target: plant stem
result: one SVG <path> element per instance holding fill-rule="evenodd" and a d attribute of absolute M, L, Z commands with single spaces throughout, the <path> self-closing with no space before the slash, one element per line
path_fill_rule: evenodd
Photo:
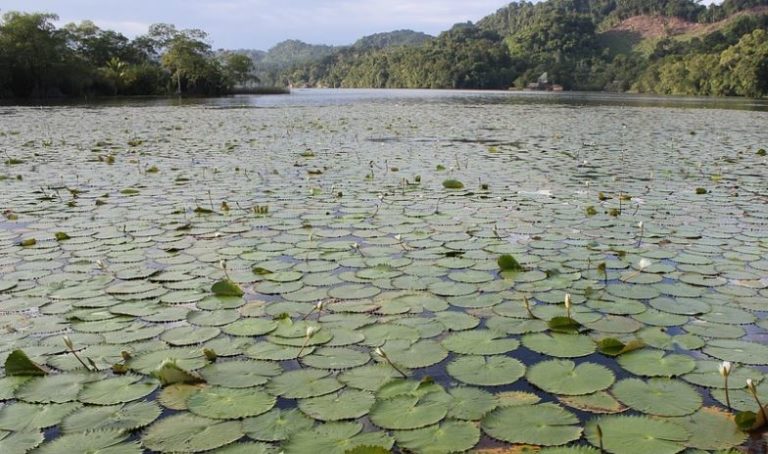
<path fill-rule="evenodd" d="M 728 380 L 728 375 L 724 375 L 725 393 L 726 403 L 728 410 L 728 411 L 732 411 L 732 409 L 729 395 Z"/>

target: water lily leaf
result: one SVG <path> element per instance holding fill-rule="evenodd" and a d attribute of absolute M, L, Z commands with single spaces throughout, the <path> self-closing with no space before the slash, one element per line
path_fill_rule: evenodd
<path fill-rule="evenodd" d="M 505 385 L 513 383 L 525 374 L 525 366 L 519 361 L 513 358 L 502 356 L 493 356 L 489 357 L 477 356 L 467 356 L 458 358 L 448 364 L 446 370 L 452 377 L 464 383 L 483 386 L 496 386 Z"/>
<path fill-rule="evenodd" d="M 520 443 L 547 446 L 555 446 L 564 444 L 577 439 L 581 437 L 582 429 L 578 425 L 578 417 L 554 404 L 545 403 L 536 405 L 498 408 L 486 416 L 482 422 L 482 430 L 492 438 L 512 443 Z"/>
<path fill-rule="evenodd" d="M 447 417 L 452 418 L 471 421 L 482 419 L 486 414 L 495 409 L 498 405 L 498 401 L 496 396 L 488 392 L 476 387 L 459 386 L 448 391 L 452 398 Z"/>
<path fill-rule="evenodd" d="M 188 410 L 187 399 L 193 394 L 203 387 L 203 385 L 173 384 L 162 389 L 158 396 L 158 402 L 166 408 L 173 410 Z"/>
<path fill-rule="evenodd" d="M 262 385 L 268 382 L 269 378 L 279 375 L 282 371 L 279 365 L 271 362 L 263 361 L 228 361 L 226 362 L 217 362 L 199 370 L 199 372 L 203 379 L 212 385 L 216 385 L 231 388 L 247 388 Z"/>
<path fill-rule="evenodd" d="M 216 454 L 276 454 L 280 451 L 276 447 L 268 443 L 256 442 L 249 442 L 245 443 L 234 443 L 218 449 L 212 452 Z"/>
<path fill-rule="evenodd" d="M 553 332 L 571 334 L 576 334 L 582 329 L 582 324 L 572 318 L 563 316 L 558 316 L 552 318 L 547 322 L 548 326 Z"/>
<path fill-rule="evenodd" d="M 645 345 L 642 340 L 636 339 L 631 340 L 625 343 L 615 338 L 603 338 L 597 342 L 598 351 L 609 356 L 616 356 L 636 350 L 640 349 Z"/>
<path fill-rule="evenodd" d="M 698 392 L 690 385 L 678 380 L 662 378 L 652 378 L 647 381 L 632 378 L 622 380 L 616 383 L 612 390 L 613 395 L 624 404 L 636 410 L 649 414 L 660 416 L 682 416 L 692 414 L 702 406 L 702 399 Z"/>
<path fill-rule="evenodd" d="M 298 408 L 307 415 L 322 421 L 337 421 L 347 419 L 354 419 L 363 416 L 368 413 L 375 401 L 373 394 L 367 391 L 350 389 L 317 397 L 298 400 Z"/>
<path fill-rule="evenodd" d="M 270 410 L 276 403 L 275 397 L 257 388 L 239 389 L 226 388 L 213 386 L 201 389 L 187 398 L 187 406 L 192 413 L 204 417 L 216 419 L 234 419 L 260 415 Z"/>
<path fill-rule="evenodd" d="M 315 350 L 312 354 L 302 357 L 301 361 L 308 366 L 320 369 L 346 369 L 361 366 L 367 363 L 371 359 L 369 355 L 352 349 L 340 347 L 334 348 L 330 348 L 326 347 Z"/>
<path fill-rule="evenodd" d="M 443 392 L 431 392 L 421 396 L 409 395 L 400 395 L 386 399 L 376 401 L 370 411 L 369 417 L 373 423 L 382 428 L 389 429 L 414 429 L 434 424 L 442 420 L 447 414 L 449 408 L 450 396 Z"/>
<path fill-rule="evenodd" d="M 213 284 L 211 290 L 215 295 L 219 296 L 223 296 L 240 297 L 244 295 L 244 291 L 240 287 L 238 284 L 231 280 L 227 279 L 223 279 Z"/>
<path fill-rule="evenodd" d="M 5 372 L 6 376 L 41 376 L 49 374 L 50 370 L 45 367 L 34 362 L 30 359 L 24 351 L 20 350 L 15 350 L 5 359 Z"/>
<path fill-rule="evenodd" d="M 181 368 L 188 371 L 193 371 L 202 367 L 208 364 L 201 349 L 185 348 L 170 348 L 138 354 L 127 362 L 129 369 L 147 375 L 152 374 L 167 359 L 174 360 L 175 364 Z"/>
<path fill-rule="evenodd" d="M 683 451 L 690 436 L 689 432 L 682 425 L 675 423 L 670 420 L 656 419 L 640 416 L 617 416 L 612 415 L 590 420 L 585 427 L 585 434 L 588 441 L 593 445 L 599 447 L 600 441 L 596 427 L 599 426 L 603 435 L 602 438 L 603 446 L 606 452 L 618 454 L 673 454 Z"/>
<path fill-rule="evenodd" d="M 670 419 L 687 429 L 691 435 L 690 440 L 686 443 L 687 447 L 705 450 L 724 450 L 741 445 L 747 440 L 748 435 L 740 430 L 731 414 L 715 407 L 705 407 L 691 415 L 685 417 Z"/>
<path fill-rule="evenodd" d="M 61 403 L 74 401 L 85 384 L 99 380 L 103 377 L 98 374 L 72 373 L 67 374 L 51 375 L 33 378 L 18 388 L 15 396 L 19 399 L 27 402 L 38 403 Z"/>
<path fill-rule="evenodd" d="M 583 411 L 602 414 L 612 414 L 624 412 L 629 409 L 606 391 L 600 391 L 592 394 L 577 396 L 558 396 L 558 400 L 565 405 Z"/>
<path fill-rule="evenodd" d="M 112 378 L 86 384 L 78 396 L 78 400 L 84 403 L 98 405 L 112 405 L 120 403 L 124 403 L 140 399 L 154 392 L 158 385 L 156 382 L 144 382 L 138 383 L 143 377 L 137 376 L 126 375 L 126 376 Z"/>
<path fill-rule="evenodd" d="M 556 359 L 538 363 L 528 368 L 526 375 L 527 380 L 532 384 L 545 391 L 556 394 L 569 395 L 580 395 L 589 394 L 606 389 L 612 385 L 615 378 L 613 372 L 601 365 L 593 363 L 583 363 L 576 365 L 573 361 Z"/>
<path fill-rule="evenodd" d="M 565 358 L 570 358 L 586 356 L 594 352 L 596 348 L 594 341 L 589 336 L 583 335 L 552 333 L 535 333 L 522 336 L 522 344 L 531 350 L 550 356 Z"/>
<path fill-rule="evenodd" d="M 442 346 L 453 352 L 472 355 L 491 355 L 502 354 L 517 349 L 520 343 L 517 340 L 510 338 L 503 334 L 489 330 L 475 330 L 455 333 L 450 335 L 442 341 Z"/>
<path fill-rule="evenodd" d="M 142 450 L 139 441 L 126 441 L 130 434 L 121 430 L 98 430 L 79 433 L 66 434 L 51 441 L 38 448 L 36 452 L 47 454 L 67 454 L 75 452 L 141 454 Z"/>
<path fill-rule="evenodd" d="M 160 337 L 163 341 L 174 346 L 188 346 L 202 343 L 211 340 L 220 334 L 220 329 L 215 327 L 182 326 L 170 329 L 164 332 Z"/>
<path fill-rule="evenodd" d="M 313 427 L 314 423 L 313 419 L 306 416 L 297 409 L 286 410 L 275 408 L 268 412 L 256 417 L 248 418 L 243 421 L 243 429 L 251 439 L 268 442 L 285 440 L 295 433 L 309 429 Z"/>
<path fill-rule="evenodd" d="M 695 368 L 692 372 L 682 375 L 680 378 L 690 383 L 709 388 L 725 388 L 725 383 L 719 371 L 720 362 L 712 360 L 697 360 Z M 743 389 L 747 379 L 752 379 L 756 384 L 761 382 L 762 376 L 762 372 L 754 368 L 746 366 L 732 366 L 728 382 L 729 389 Z"/>
<path fill-rule="evenodd" d="M 388 382 L 400 377 L 399 373 L 386 363 L 380 364 L 373 364 L 346 370 L 338 376 L 338 380 L 345 384 L 349 387 L 359 389 L 371 391 L 376 391 Z"/>
<path fill-rule="evenodd" d="M 6 432 L 0 431 L 0 452 L 7 454 L 24 454 L 38 446 L 43 442 L 44 438 L 43 433 L 34 431 L 12 432 Z"/>
<path fill-rule="evenodd" d="M 143 435 L 141 441 L 144 446 L 148 449 L 160 452 L 201 452 L 217 448 L 226 445 L 239 439 L 244 435 L 241 421 L 219 421 L 187 413 L 180 413 L 159 420 L 150 426 Z"/>
<path fill-rule="evenodd" d="M 301 454 L 311 452 L 320 452 L 330 454 L 344 454 L 349 450 L 362 446 L 372 446 L 384 448 L 388 451 L 393 447 L 394 439 L 381 432 L 369 432 L 361 433 L 362 424 L 355 422 L 338 422 L 323 424 L 308 430 L 299 431 L 290 437 L 288 441 L 283 447 L 287 454 Z"/>
<path fill-rule="evenodd" d="M 160 416 L 162 410 L 157 404 L 150 402 L 138 402 L 123 405 L 84 407 L 64 418 L 62 428 L 65 433 L 85 432 L 91 430 L 114 430 L 132 431 L 148 425 Z"/>
<path fill-rule="evenodd" d="M 519 263 L 513 256 L 508 254 L 505 254 L 500 256 L 497 260 L 497 264 L 501 271 L 509 271 L 513 272 L 524 271 L 524 268 Z"/>
<path fill-rule="evenodd" d="M 331 393 L 340 389 L 344 386 L 337 379 L 332 377 L 329 371 L 313 369 L 300 369 L 286 372 L 281 375 L 274 377 L 267 386 L 268 392 L 285 398 L 296 399 L 306 398 L 319 396 Z"/>
<path fill-rule="evenodd" d="M 689 356 L 678 354 L 668 354 L 661 350 L 652 350 L 646 349 L 632 352 L 619 356 L 618 361 L 619 365 L 626 370 L 636 375 L 651 377 L 672 377 L 682 375 L 691 372 L 695 367 L 695 361 Z"/>
<path fill-rule="evenodd" d="M 463 421 L 445 421 L 445 422 L 419 429 L 393 432 L 399 447 L 406 449 L 410 452 L 419 453 L 454 453 L 467 451 L 476 445 L 480 438 L 480 429 L 474 423 Z"/>
<path fill-rule="evenodd" d="M 0 429 L 17 432 L 33 432 L 38 429 L 48 428 L 59 424 L 64 417 L 79 409 L 81 405 L 77 403 L 51 404 L 43 405 L 19 402 L 4 406 L 0 411 Z"/>
<path fill-rule="evenodd" d="M 753 342 L 723 339 L 715 339 L 707 342 L 707 346 L 702 351 L 707 354 L 718 359 L 749 365 L 764 365 L 768 364 L 768 346 Z"/>
<path fill-rule="evenodd" d="M 246 355 L 252 358 L 260 360 L 284 361 L 296 359 L 300 354 L 302 358 L 314 352 L 314 347 L 309 346 L 305 348 L 288 346 L 275 344 L 270 342 L 256 342 L 245 350 Z"/>
<path fill-rule="evenodd" d="M 401 340 L 396 340 L 392 341 L 387 341 L 382 348 L 391 361 L 400 366 L 411 369 L 429 367 L 442 361 L 448 356 L 448 352 L 438 343 L 430 340 L 422 340 L 412 344 L 410 342 Z"/>
<path fill-rule="evenodd" d="M 204 379 L 197 374 L 193 372 L 186 370 L 178 364 L 178 361 L 174 359 L 165 359 L 160 365 L 151 375 L 156 378 L 164 385 L 181 384 L 192 384 L 204 382 Z"/>

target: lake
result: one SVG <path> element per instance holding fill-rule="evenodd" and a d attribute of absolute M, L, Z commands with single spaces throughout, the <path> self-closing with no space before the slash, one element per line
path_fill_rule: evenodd
<path fill-rule="evenodd" d="M 457 452 L 531 445 L 549 453 L 635 453 L 701 452 L 740 447 L 763 453 L 762 434 L 739 431 L 729 412 L 759 412 L 745 381 L 751 379 L 761 403 L 768 403 L 768 211 L 767 102 L 741 99 L 672 98 L 584 93 L 480 92 L 405 90 L 296 90 L 290 95 L 181 100 L 129 99 L 0 108 L 0 202 L 0 359 L 6 366 L 0 382 L 0 452 L 70 453 L 85 447 L 123 452 L 388 452 Z M 718 370 L 722 360 L 734 363 L 727 382 Z"/>

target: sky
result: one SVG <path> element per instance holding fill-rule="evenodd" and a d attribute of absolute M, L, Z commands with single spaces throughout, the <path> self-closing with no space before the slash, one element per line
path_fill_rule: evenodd
<path fill-rule="evenodd" d="M 89 19 L 102 28 L 116 30 L 130 37 L 145 33 L 150 24 L 162 22 L 175 24 L 179 28 L 200 28 L 207 32 L 214 48 L 237 49 L 242 48 L 266 50 L 284 39 L 299 39 L 308 43 L 340 45 L 350 44 L 362 36 L 400 29 L 411 29 L 435 35 L 459 22 L 476 21 L 509 3 L 504 0 L 235 0 L 17 0 L 1 0 L 0 7 L 1 11 L 50 12 L 60 15 L 59 25 Z"/>

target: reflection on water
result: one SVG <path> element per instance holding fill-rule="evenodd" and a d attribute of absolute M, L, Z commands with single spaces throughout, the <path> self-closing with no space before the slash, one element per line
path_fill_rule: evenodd
<path fill-rule="evenodd" d="M 506 104 L 519 105 L 608 106 L 690 108 L 768 111 L 768 100 L 760 100 L 741 98 L 681 97 L 592 92 L 563 92 L 493 91 L 402 89 L 294 89 L 289 95 L 238 95 L 225 97 L 205 98 L 141 97 L 88 99 L 82 98 L 65 100 L 45 101 L 43 105 L 90 106 L 123 106 L 130 107 L 153 106 L 208 106 L 218 108 L 316 107 L 357 104 L 458 104 L 473 105 Z M 40 105 L 40 101 L 22 101 L 23 105 Z M 0 105 L 10 105 L 13 103 L 0 101 Z"/>

